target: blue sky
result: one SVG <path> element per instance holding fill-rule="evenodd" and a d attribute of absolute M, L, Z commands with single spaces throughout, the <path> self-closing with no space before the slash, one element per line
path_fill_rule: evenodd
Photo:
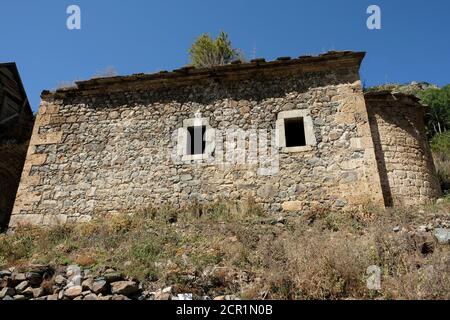
<path fill-rule="evenodd" d="M 37 110 L 40 92 L 45 89 L 54 89 L 59 82 L 86 79 L 110 66 L 114 66 L 120 75 L 175 69 L 188 63 L 188 48 L 198 35 L 205 32 L 215 35 L 221 30 L 228 32 L 235 47 L 242 49 L 247 58 L 263 57 L 269 60 L 281 56 L 297 56 L 307 54 L 316 54 L 330 50 L 362 50 L 368 53 L 361 71 L 361 78 L 367 86 L 387 82 L 427 81 L 440 85 L 449 84 L 450 64 L 450 1 L 444 0 L 369 0 L 261 0 L 257 1 L 243 0 L 211 1 L 201 0 L 70 0 L 0 0 L 0 62 L 17 61 L 33 109 Z M 66 29 L 66 9 L 71 3 L 81 7 L 82 30 L 71 30 Z M 380 5 L 382 12 L 382 30 L 368 30 L 366 26 L 367 15 L 366 10 L 370 4 Z"/>

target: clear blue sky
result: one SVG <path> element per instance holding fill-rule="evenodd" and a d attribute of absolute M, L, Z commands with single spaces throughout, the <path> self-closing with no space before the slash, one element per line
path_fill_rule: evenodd
<path fill-rule="evenodd" d="M 241 48 L 249 59 L 254 53 L 269 60 L 281 56 L 297 56 L 305 54 L 316 54 L 330 50 L 362 50 L 368 53 L 362 68 L 362 78 L 367 86 L 387 82 L 427 81 L 441 85 L 450 83 L 450 0 L 369 0 L 260 0 L 256 1 L 244 0 L 211 1 L 201 0 L 70 0 L 0 0 L 0 62 L 16 61 L 34 111 L 38 108 L 40 92 L 44 89 L 54 89 L 59 82 L 77 79 L 87 79 L 99 71 L 113 65 L 120 74 L 127 74 L 172 69 L 185 65 L 188 61 L 187 49 L 198 35 L 205 32 L 215 35 L 221 30 L 228 32 L 235 47 Z M 82 30 L 72 32 L 66 28 L 66 7 L 71 4 L 80 5 L 82 12 Z M 367 15 L 366 10 L 370 4 L 380 5 L 382 12 L 382 30 L 368 30 L 366 26 Z"/>

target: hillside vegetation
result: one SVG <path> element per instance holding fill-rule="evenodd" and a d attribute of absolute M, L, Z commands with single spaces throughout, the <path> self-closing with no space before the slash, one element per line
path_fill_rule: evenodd
<path fill-rule="evenodd" d="M 58 226 L 49 229 L 22 227 L 12 235 L 0 235 L 0 264 L 4 267 L 25 265 L 31 263 L 49 264 L 57 266 L 75 264 L 94 270 L 109 267 L 141 281 L 151 290 L 171 285 L 177 293 L 193 293 L 195 297 L 232 294 L 245 299 L 442 299 L 450 299 L 450 246 L 445 239 L 439 244 L 433 236 L 434 228 L 450 228 L 450 201 L 445 200 L 437 205 L 413 210 L 382 210 L 367 208 L 350 212 L 333 212 L 326 208 L 318 208 L 304 215 L 270 217 L 252 203 L 240 205 L 221 202 L 205 207 L 196 207 L 180 210 L 167 208 L 151 209 L 131 215 L 120 215 L 98 218 L 88 223 L 71 226 Z M 367 271 L 371 265 L 381 269 L 381 290 L 370 290 L 367 286 Z"/>

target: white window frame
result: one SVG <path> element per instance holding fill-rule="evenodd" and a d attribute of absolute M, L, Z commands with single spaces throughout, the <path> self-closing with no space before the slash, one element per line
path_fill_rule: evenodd
<path fill-rule="evenodd" d="M 178 145 L 177 147 L 178 155 L 181 156 L 182 161 L 188 161 L 210 159 L 215 149 L 215 130 L 209 124 L 209 118 L 193 118 L 189 119 L 185 119 L 183 122 L 183 127 L 178 129 Z M 187 146 L 189 134 L 188 129 L 190 127 L 202 127 L 206 127 L 205 136 L 205 150 L 203 154 L 188 154 Z"/>
<path fill-rule="evenodd" d="M 309 110 L 291 110 L 289 111 L 284 111 L 279 113 L 277 118 L 276 125 L 277 143 L 282 152 L 299 152 L 308 151 L 312 150 L 312 147 L 317 145 L 316 137 L 315 136 L 312 117 L 309 114 Z M 285 119 L 294 119 L 296 118 L 301 118 L 303 119 L 305 134 L 305 140 L 306 144 L 305 146 L 291 147 L 286 147 L 285 124 Z"/>

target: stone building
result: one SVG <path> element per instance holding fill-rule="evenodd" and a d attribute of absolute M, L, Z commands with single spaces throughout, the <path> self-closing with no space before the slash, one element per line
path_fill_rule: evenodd
<path fill-rule="evenodd" d="M 12 210 L 24 163 L 33 124 L 33 115 L 15 63 L 1 63 L 0 66 L 0 231 L 8 226 L 9 217 Z"/>
<path fill-rule="evenodd" d="M 424 204 L 435 199 L 440 192 L 424 130 L 422 107 L 412 97 L 387 93 L 364 95 L 358 72 L 365 53 L 345 51 L 293 59 L 283 57 L 269 63 L 262 59 L 205 69 L 186 67 L 170 72 L 103 78 L 77 82 L 76 87 L 43 93 L 10 226 L 26 223 L 45 225 L 89 220 L 94 214 L 128 212 L 151 206 L 170 205 L 176 207 L 219 199 L 242 201 L 252 199 L 271 212 L 291 211 L 300 212 L 324 206 L 340 210 L 367 204 L 379 206 Z"/>

